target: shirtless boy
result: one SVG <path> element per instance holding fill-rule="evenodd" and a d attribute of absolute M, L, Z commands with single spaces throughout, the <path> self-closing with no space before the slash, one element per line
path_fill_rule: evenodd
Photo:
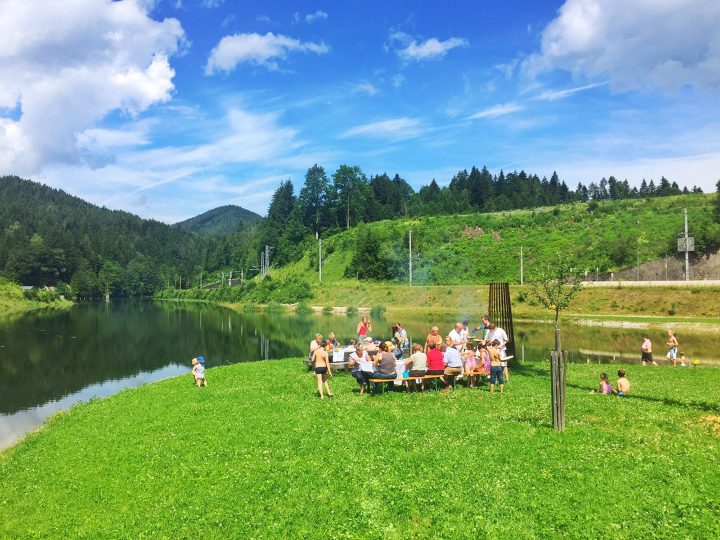
<path fill-rule="evenodd" d="M 317 347 L 313 353 L 312 362 L 316 376 L 319 395 L 321 399 L 324 399 L 323 386 L 325 387 L 329 398 L 333 396 L 327 381 L 328 375 L 332 376 L 332 373 L 327 351 L 322 347 Z"/>
<path fill-rule="evenodd" d="M 616 383 L 616 386 L 613 393 L 619 396 L 627 395 L 630 391 L 630 383 L 626 376 L 626 371 L 623 369 L 619 369 L 617 373 L 619 378 Z"/>

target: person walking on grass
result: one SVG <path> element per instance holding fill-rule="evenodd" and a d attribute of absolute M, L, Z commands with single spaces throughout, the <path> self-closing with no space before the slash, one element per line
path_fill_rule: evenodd
<path fill-rule="evenodd" d="M 672 364 L 673 366 L 677 366 L 678 350 L 678 340 L 674 335 L 672 330 L 668 330 L 667 334 L 668 336 L 666 343 L 668 347 L 668 351 L 666 357 Z"/>
<path fill-rule="evenodd" d="M 652 365 L 657 366 L 657 363 L 653 360 L 652 351 L 652 345 L 648 334 L 643 335 L 644 340 L 641 346 L 641 361 L 643 366 L 648 365 Z"/>
<path fill-rule="evenodd" d="M 313 353 L 312 358 L 312 364 L 316 377 L 319 397 L 324 400 L 323 385 L 329 398 L 333 396 L 326 378 L 332 376 L 332 372 L 327 352 L 324 347 L 317 347 Z"/>
<path fill-rule="evenodd" d="M 193 358 L 192 361 L 193 368 L 192 369 L 192 374 L 194 378 L 196 387 L 202 386 L 206 387 L 208 386 L 207 381 L 205 375 L 205 369 L 202 363 L 199 362 L 198 358 Z"/>

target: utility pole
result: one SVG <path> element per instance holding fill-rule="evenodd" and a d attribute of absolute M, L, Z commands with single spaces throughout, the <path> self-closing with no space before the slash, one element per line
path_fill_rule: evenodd
<path fill-rule="evenodd" d="M 521 244 L 520 249 L 520 285 L 524 285 L 524 278 L 523 257 L 523 247 Z"/>
<path fill-rule="evenodd" d="M 229 287 L 232 286 L 232 272 L 231 270 L 229 274 L 228 285 Z"/>
<path fill-rule="evenodd" d="M 241 269 L 241 286 L 244 285 L 244 269 Z"/>
<path fill-rule="evenodd" d="M 409 286 L 412 286 L 412 271 L 413 273 L 412 264 L 412 231 L 410 228 L 409 233 Z"/>
<path fill-rule="evenodd" d="M 318 253 L 319 283 L 322 283 L 322 239 L 318 238 L 319 243 L 318 246 Z"/>
<path fill-rule="evenodd" d="M 224 271 L 222 271 L 221 274 L 220 287 L 224 286 Z"/>
<path fill-rule="evenodd" d="M 349 229 L 350 225 L 350 191 L 348 190 L 347 202 L 347 206 L 346 225 L 346 229 Z"/>
<path fill-rule="evenodd" d="M 685 258 L 685 278 L 688 282 L 690 277 L 689 270 L 689 256 L 688 233 L 688 211 L 686 207 L 684 210 L 684 236 Z"/>
<path fill-rule="evenodd" d="M 201 271 L 200 276 L 200 288 L 202 288 L 203 284 L 203 276 Z"/>
<path fill-rule="evenodd" d="M 182 276 L 180 276 L 179 281 L 181 291 L 182 289 Z"/>

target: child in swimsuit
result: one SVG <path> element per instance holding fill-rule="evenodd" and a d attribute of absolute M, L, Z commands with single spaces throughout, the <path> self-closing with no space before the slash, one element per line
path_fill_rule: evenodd
<path fill-rule="evenodd" d="M 317 385 L 320 398 L 324 400 L 323 385 L 327 392 L 329 398 L 333 396 L 333 394 L 330 390 L 327 380 L 328 375 L 332 376 L 332 372 L 327 352 L 323 347 L 319 347 L 313 352 L 312 361 L 317 380 Z"/>

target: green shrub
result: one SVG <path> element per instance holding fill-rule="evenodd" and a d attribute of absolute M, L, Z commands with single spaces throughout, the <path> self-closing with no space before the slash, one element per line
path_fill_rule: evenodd
<path fill-rule="evenodd" d="M 373 306 L 371 309 L 371 315 L 376 318 L 382 318 L 384 315 L 386 311 L 386 307 L 381 305 L 377 305 L 379 306 Z"/>
<path fill-rule="evenodd" d="M 348 306 L 347 313 L 346 311 L 347 316 L 353 316 L 357 315 L 358 311 L 357 307 L 351 306 L 349 308 Z"/>
<path fill-rule="evenodd" d="M 671 305 L 670 309 L 668 310 L 668 314 L 672 316 L 676 315 L 677 311 L 676 310 L 676 304 L 674 301 Z"/>
<path fill-rule="evenodd" d="M 333 310 L 333 307 L 331 306 L 325 306 L 324 308 L 323 306 L 322 312 L 325 314 L 332 314 Z"/>
<path fill-rule="evenodd" d="M 274 300 L 272 300 L 267 304 L 266 309 L 266 311 L 271 312 L 283 312 L 285 309 L 283 305 L 278 302 Z"/>
<path fill-rule="evenodd" d="M 253 312 L 256 311 L 256 304 L 251 301 L 247 301 L 244 306 L 245 311 L 249 312 Z"/>
<path fill-rule="evenodd" d="M 307 315 L 313 313 L 313 309 L 304 301 L 302 301 L 297 304 L 296 309 L 296 314 L 299 315 Z"/>

